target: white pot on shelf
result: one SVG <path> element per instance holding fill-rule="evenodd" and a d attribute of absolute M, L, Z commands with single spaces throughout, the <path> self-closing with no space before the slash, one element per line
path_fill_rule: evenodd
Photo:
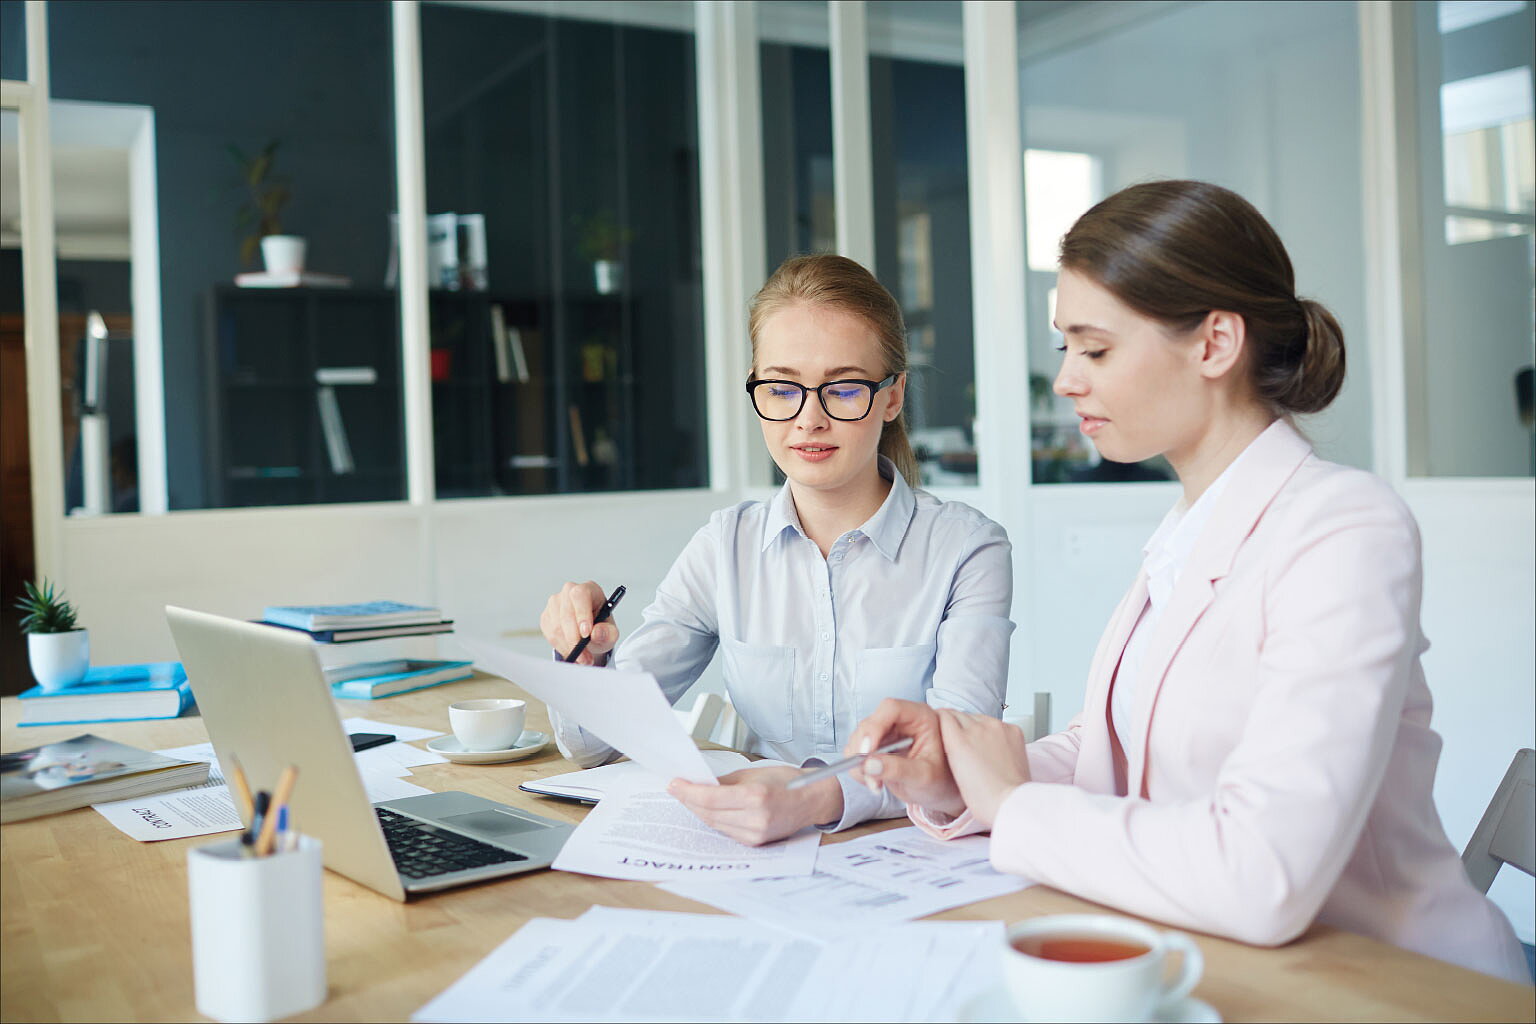
<path fill-rule="evenodd" d="M 306 242 L 303 237 L 288 235 L 269 235 L 261 238 L 261 246 L 265 268 L 268 273 L 301 273 L 305 264 Z"/>
<path fill-rule="evenodd" d="M 616 260 L 598 260 L 593 263 L 595 289 L 599 295 L 606 295 L 615 294 L 623 288 L 623 263 Z"/>
<path fill-rule="evenodd" d="M 51 692 L 81 682 L 90 666 L 89 633 L 85 628 L 59 633 L 28 633 L 28 648 L 31 671 L 39 686 L 44 692 Z"/>

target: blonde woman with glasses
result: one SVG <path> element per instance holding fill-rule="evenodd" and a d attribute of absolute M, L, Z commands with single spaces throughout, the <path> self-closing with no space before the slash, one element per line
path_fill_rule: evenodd
<path fill-rule="evenodd" d="M 551 647 L 562 654 L 589 638 L 577 662 L 649 671 L 671 701 L 681 696 L 719 651 L 730 701 L 754 734 L 750 752 L 804 767 L 836 760 L 856 725 L 890 697 L 994 717 L 1002 711 L 1010 641 L 1011 549 L 1003 528 L 963 503 L 941 501 L 918 488 L 917 466 L 904 426 L 908 350 L 900 307 L 866 269 L 842 256 L 810 254 L 783 263 L 753 299 L 749 323 L 754 365 L 744 394 L 759 418 L 765 445 L 787 481 L 770 501 L 749 501 L 715 512 L 678 557 L 637 627 L 622 641 L 613 621 L 594 622 L 606 596 L 597 582 L 568 583 L 548 600 L 540 625 Z M 714 787 L 675 781 L 671 791 L 706 822 L 744 843 L 763 844 L 813 825 L 829 831 L 906 811 L 900 800 L 835 777 L 789 791 L 799 768 L 777 766 L 736 771 Z M 551 712 L 560 751 L 584 767 L 606 762 L 615 752 L 579 725 Z"/>

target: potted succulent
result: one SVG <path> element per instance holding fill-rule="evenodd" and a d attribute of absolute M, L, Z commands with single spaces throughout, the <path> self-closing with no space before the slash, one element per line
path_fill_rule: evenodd
<path fill-rule="evenodd" d="M 621 224 L 609 210 L 602 210 L 589 216 L 577 216 L 578 253 L 593 264 L 595 288 L 599 294 L 606 295 L 618 292 L 623 286 L 623 255 L 633 236 L 632 230 Z"/>
<path fill-rule="evenodd" d="M 292 197 L 287 179 L 275 173 L 274 166 L 278 140 L 271 140 L 256 154 L 248 154 L 232 143 L 226 148 L 239 169 L 239 187 L 247 194 L 236 213 L 236 230 L 245 233 L 241 243 L 240 257 L 243 267 L 252 264 L 259 246 L 266 269 L 270 273 L 297 273 L 303 270 L 306 244 L 304 238 L 283 233 L 281 214 Z"/>
<path fill-rule="evenodd" d="M 54 691 L 79 682 L 85 676 L 90 664 L 88 630 L 78 627 L 76 610 L 46 578 L 40 588 L 30 581 L 24 582 L 24 594 L 15 606 L 24 614 L 19 625 L 28 638 L 29 661 L 33 675 L 42 691 Z"/>

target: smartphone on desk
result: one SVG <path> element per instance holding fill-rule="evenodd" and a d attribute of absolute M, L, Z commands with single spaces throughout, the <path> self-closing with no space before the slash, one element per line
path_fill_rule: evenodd
<path fill-rule="evenodd" d="M 350 733 L 349 737 L 354 753 L 393 742 L 397 739 L 396 735 L 380 733 Z"/>

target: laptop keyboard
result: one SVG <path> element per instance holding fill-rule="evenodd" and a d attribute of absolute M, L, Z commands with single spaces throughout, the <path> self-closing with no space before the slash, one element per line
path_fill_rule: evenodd
<path fill-rule="evenodd" d="M 527 860 L 525 856 L 448 831 L 384 808 L 375 807 L 390 852 L 399 871 L 408 878 L 417 879 L 503 863 Z"/>

